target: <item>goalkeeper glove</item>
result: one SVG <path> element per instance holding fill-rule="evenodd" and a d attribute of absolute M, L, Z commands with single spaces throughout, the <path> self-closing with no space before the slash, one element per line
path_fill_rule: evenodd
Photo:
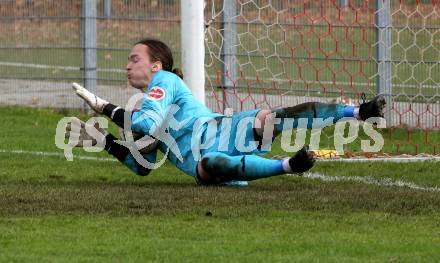
<path fill-rule="evenodd" d="M 105 100 L 100 98 L 86 89 L 80 85 L 76 83 L 72 83 L 72 86 L 78 96 L 82 98 L 95 112 L 99 113 L 103 113 L 104 108 L 109 102 Z"/>
<path fill-rule="evenodd" d="M 67 124 L 66 129 L 65 138 L 69 140 L 69 144 L 75 147 L 94 146 L 98 145 L 104 147 L 106 139 L 108 132 L 104 129 L 99 127 L 97 123 L 93 126 L 87 124 L 81 120 L 76 117 L 71 123 Z M 70 138 L 78 138 L 78 141 L 71 141 Z M 86 141 L 90 143 L 91 141 L 91 145 L 86 145 Z"/>
<path fill-rule="evenodd" d="M 99 125 L 97 122 L 94 126 L 87 124 L 76 117 L 72 122 L 67 125 L 66 128 L 65 138 L 69 140 L 69 144 L 75 147 L 93 146 L 97 146 L 105 148 L 106 142 L 108 142 L 106 137 L 110 134 L 104 129 L 99 127 Z M 156 149 L 159 141 L 153 138 L 142 138 L 143 136 L 137 133 L 133 133 L 133 138 L 135 142 L 136 146 L 141 154 L 145 154 L 150 152 Z M 125 136 L 122 129 L 120 131 L 121 139 L 125 142 Z M 109 136 L 116 140 L 116 138 L 111 135 Z M 77 141 L 71 139 L 73 138 L 77 138 Z"/>

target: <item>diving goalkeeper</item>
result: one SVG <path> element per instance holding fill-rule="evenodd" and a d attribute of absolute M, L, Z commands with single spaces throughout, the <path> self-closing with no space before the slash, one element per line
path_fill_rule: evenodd
<path fill-rule="evenodd" d="M 317 118 L 323 119 L 332 118 L 333 124 L 345 117 L 352 117 L 363 120 L 373 117 L 382 117 L 386 100 L 380 95 L 358 107 L 340 104 L 331 104 L 315 102 L 309 102 L 289 107 L 272 110 L 257 109 L 235 113 L 231 116 L 214 113 L 195 99 L 186 85 L 180 70 L 173 68 L 173 58 L 170 48 L 160 40 L 145 39 L 134 44 L 128 58 L 127 77 L 130 85 L 144 93 L 141 108 L 130 112 L 99 97 L 77 84 L 72 84 L 76 94 L 86 101 L 93 110 L 108 117 L 120 127 L 124 127 L 124 116 L 128 116 L 132 132 L 151 138 L 155 141 L 141 151 L 142 156 L 150 162 L 155 162 L 157 150 L 167 154 L 169 161 L 182 171 L 195 178 L 196 182 L 202 185 L 215 185 L 249 181 L 289 173 L 302 173 L 312 168 L 315 160 L 313 152 L 305 146 L 290 158 L 282 160 L 268 159 L 258 155 L 266 153 L 265 146 L 284 130 L 298 128 L 300 119 L 307 119 L 307 128 L 320 128 L 313 125 L 313 120 Z M 104 149 L 138 175 L 147 175 L 151 170 L 142 165 L 126 145 L 120 144 L 115 136 L 103 130 L 101 140 L 106 143 Z M 166 129 L 166 133 L 158 136 L 158 131 L 168 124 L 169 108 L 175 104 L 178 110 L 171 117 L 180 124 L 179 129 Z M 213 133 L 209 133 L 209 121 L 197 126 L 199 119 L 215 120 L 219 128 Z M 222 136 L 223 123 L 229 123 L 230 137 Z M 239 124 L 243 118 L 254 118 L 253 124 L 244 126 Z M 242 146 L 254 142 L 255 148 L 236 147 L 237 140 L 242 140 Z M 171 137 L 176 145 L 171 145 L 161 138 L 164 134 Z M 194 144 L 203 142 L 210 141 L 209 147 L 204 148 Z M 270 140 L 264 140 L 268 132 L 270 133 Z M 177 151 L 170 151 L 170 147 L 177 147 Z M 200 140 L 194 140 L 194 136 L 198 136 Z M 264 131 L 271 126 L 270 131 Z M 194 147 L 200 150 L 195 151 Z"/>

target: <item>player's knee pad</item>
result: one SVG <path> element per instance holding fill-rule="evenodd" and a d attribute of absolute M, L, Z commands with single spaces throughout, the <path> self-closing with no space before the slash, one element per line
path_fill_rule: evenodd
<path fill-rule="evenodd" d="M 240 174 L 244 174 L 244 157 L 240 158 L 240 161 L 236 160 L 230 156 L 222 153 L 216 152 L 212 152 L 204 155 L 201 161 L 201 166 L 203 170 L 209 179 L 207 180 L 211 183 L 217 184 L 222 182 L 234 180 L 238 178 Z"/>

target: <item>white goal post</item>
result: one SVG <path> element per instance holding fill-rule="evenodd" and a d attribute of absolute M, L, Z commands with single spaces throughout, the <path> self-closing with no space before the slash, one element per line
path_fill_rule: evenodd
<path fill-rule="evenodd" d="M 205 68 L 204 59 L 205 55 L 204 36 L 204 0 L 181 0 L 181 35 L 182 67 L 186 84 L 189 86 L 195 98 L 204 104 L 205 102 Z"/>

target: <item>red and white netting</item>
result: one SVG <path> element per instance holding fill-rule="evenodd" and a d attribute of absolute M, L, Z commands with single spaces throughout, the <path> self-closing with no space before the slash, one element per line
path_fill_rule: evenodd
<path fill-rule="evenodd" d="M 379 93 L 390 93 L 386 110 L 387 128 L 383 133 L 388 143 L 394 144 L 385 151 L 389 154 L 438 154 L 440 119 L 440 2 L 433 0 L 426 1 L 416 0 L 410 1 L 386 0 L 368 1 L 348 0 L 344 1 L 328 0 L 324 1 L 290 0 L 273 1 L 269 0 L 206 0 L 205 13 L 206 70 L 207 96 L 207 104 L 216 111 L 221 111 L 225 108 L 233 108 L 238 111 L 253 108 L 275 108 L 292 105 L 307 101 L 340 102 L 359 105 L 363 93 L 368 99 Z"/>

